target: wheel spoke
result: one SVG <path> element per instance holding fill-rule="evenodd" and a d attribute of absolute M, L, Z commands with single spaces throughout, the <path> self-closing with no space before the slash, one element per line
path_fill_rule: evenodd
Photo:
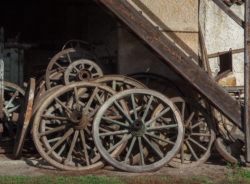
<path fill-rule="evenodd" d="M 125 117 L 126 117 L 132 125 L 133 122 L 132 120 L 129 116 L 124 110 L 118 103 L 117 101 L 114 101 L 115 104 Z"/>
<path fill-rule="evenodd" d="M 200 160 L 199 159 L 193 149 L 188 140 L 186 140 L 186 143 L 189 149 L 196 160 Z"/>
<path fill-rule="evenodd" d="M 136 139 L 136 137 L 133 137 L 132 141 L 129 147 L 129 149 L 126 155 L 124 163 L 125 162 L 126 163 L 128 159 L 129 155 L 130 155 L 135 143 Z"/>
<path fill-rule="evenodd" d="M 72 128 L 70 129 L 69 129 L 59 141 L 45 154 L 49 155 L 60 145 L 74 132 L 73 128 Z"/>
<path fill-rule="evenodd" d="M 192 112 L 185 124 L 185 126 L 189 126 L 189 125 L 193 118 L 195 114 L 196 113 Z"/>
<path fill-rule="evenodd" d="M 116 80 L 113 80 L 112 83 L 112 90 L 113 88 L 116 92 Z"/>
<path fill-rule="evenodd" d="M 132 136 L 130 133 L 129 135 L 123 138 L 116 144 L 109 149 L 108 152 L 109 154 L 111 152 L 119 146 L 127 141 L 131 138 L 132 138 Z"/>
<path fill-rule="evenodd" d="M 191 138 L 188 139 L 192 142 L 205 151 L 207 151 L 207 148 L 206 148 L 202 145 L 193 139 Z"/>
<path fill-rule="evenodd" d="M 80 134 L 82 142 L 82 146 L 83 144 L 85 158 L 87 165 L 90 165 L 89 158 L 88 154 L 87 147 L 85 139 L 84 131 L 82 130 L 80 130 Z"/>
<path fill-rule="evenodd" d="M 74 134 L 74 136 L 71 144 L 70 147 L 67 157 L 64 163 L 65 165 L 68 164 L 69 161 L 72 156 L 72 153 L 75 146 L 76 142 L 77 139 L 79 134 L 79 130 L 76 130 Z"/>
<path fill-rule="evenodd" d="M 57 132 L 61 131 L 62 130 L 66 129 L 66 125 L 62 125 L 62 126 L 57 127 L 47 131 L 43 132 L 42 132 L 38 135 L 39 137 L 51 134 Z"/>
<path fill-rule="evenodd" d="M 157 139 L 163 142 L 168 143 L 174 145 L 176 144 L 173 142 L 162 138 L 153 134 L 148 133 L 144 133 L 147 135 L 155 139 Z"/>
<path fill-rule="evenodd" d="M 80 110 L 80 105 L 79 100 L 78 91 L 76 87 L 74 87 L 74 95 L 77 107 L 77 110 L 81 111 Z"/>
<path fill-rule="evenodd" d="M 104 133 L 100 133 L 99 135 L 105 137 L 103 136 L 117 135 L 125 134 L 129 133 L 129 130 L 119 130 L 121 131 L 108 132 Z"/>
<path fill-rule="evenodd" d="M 183 165 L 184 161 L 184 143 L 182 143 L 181 148 L 181 162 Z"/>
<path fill-rule="evenodd" d="M 87 113 L 89 111 L 87 110 L 91 107 L 90 106 L 92 103 L 94 99 L 94 98 L 98 92 L 99 91 L 98 87 L 96 87 L 93 92 L 86 105 L 85 108 L 84 108 Z"/>
<path fill-rule="evenodd" d="M 157 154 L 160 158 L 164 158 L 162 157 L 164 156 L 162 152 L 155 147 L 148 139 L 144 134 L 143 137 L 144 139 L 148 144 Z"/>
<path fill-rule="evenodd" d="M 61 101 L 56 97 L 55 99 L 57 103 L 61 105 L 64 109 L 70 113 L 72 113 L 72 112 L 69 108 L 64 105 L 62 101 Z"/>
<path fill-rule="evenodd" d="M 111 119 L 104 117 L 101 118 L 107 121 L 109 121 L 116 124 L 124 127 L 129 128 L 129 125 L 126 124 L 116 120 Z"/>
<path fill-rule="evenodd" d="M 151 127 L 147 128 L 147 131 L 151 131 L 165 129 L 178 127 L 178 125 L 177 124 L 173 124 L 171 125 L 161 126 L 155 127 Z"/>
<path fill-rule="evenodd" d="M 59 67 L 62 71 L 65 71 L 65 68 L 64 68 L 59 64 L 56 62 L 55 61 L 55 65 Z"/>
<path fill-rule="evenodd" d="M 151 105 L 153 98 L 153 96 L 151 95 L 145 110 L 143 115 L 142 118 L 143 123 L 148 113 L 148 111 Z"/>
<path fill-rule="evenodd" d="M 66 121 L 69 119 L 66 117 L 57 116 L 49 115 L 43 114 L 45 115 L 41 115 L 42 118 L 47 119 L 54 119 Z"/>
<path fill-rule="evenodd" d="M 200 125 L 204 124 L 204 122 L 202 121 L 200 122 L 199 122 L 195 124 L 192 126 L 191 125 L 191 129 L 193 129 Z"/>
<path fill-rule="evenodd" d="M 198 136 L 211 137 L 211 135 L 206 133 L 191 133 L 192 136 Z"/>
<path fill-rule="evenodd" d="M 66 54 L 69 62 L 70 63 L 72 63 L 72 61 L 69 54 L 69 53 Z"/>
<path fill-rule="evenodd" d="M 138 142 L 139 146 L 140 156 L 141 165 L 145 166 L 143 165 L 145 165 L 144 161 L 144 157 L 143 153 L 142 144 L 141 137 L 138 137 Z"/>
<path fill-rule="evenodd" d="M 20 91 L 15 91 L 14 95 L 13 95 L 6 105 L 5 108 L 7 109 L 8 108 L 11 103 L 12 105 L 12 103 L 17 96 L 19 92 Z"/>
<path fill-rule="evenodd" d="M 150 125 L 150 124 L 162 116 L 170 110 L 170 107 L 168 107 L 156 116 L 145 123 L 146 126 Z"/>
<path fill-rule="evenodd" d="M 138 119 L 137 111 L 136 110 L 136 106 L 134 94 L 131 94 L 131 100 L 132 102 L 134 115 L 135 119 Z"/>

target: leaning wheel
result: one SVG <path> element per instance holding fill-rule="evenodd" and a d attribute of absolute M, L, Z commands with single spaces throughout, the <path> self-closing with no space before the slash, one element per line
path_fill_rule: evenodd
<path fill-rule="evenodd" d="M 174 167 L 180 168 L 193 167 L 200 165 L 208 160 L 211 154 L 211 150 L 213 143 L 215 139 L 215 134 L 213 128 L 212 121 L 208 114 L 207 114 L 205 109 L 201 106 L 189 100 L 185 100 L 180 97 L 171 98 L 171 99 L 179 109 L 181 113 L 182 118 L 184 122 L 184 140 L 181 147 L 180 152 L 176 156 L 169 164 Z"/>
<path fill-rule="evenodd" d="M 3 133 L 5 134 L 5 132 L 8 132 L 7 135 L 3 135 L 11 138 L 14 138 L 16 133 L 16 122 L 17 122 L 20 110 L 20 106 L 25 94 L 24 90 L 15 84 L 8 82 L 4 81 L 3 86 L 4 84 L 4 92 L 2 102 L 3 106 L 4 122 L 4 127 L 8 130 Z"/>
<path fill-rule="evenodd" d="M 89 81 L 89 80 L 103 76 L 103 73 L 101 68 L 94 62 L 90 60 L 86 59 L 81 59 L 76 61 L 75 61 L 68 66 L 64 74 L 64 80 L 66 85 L 70 84 L 69 83 L 81 81 Z"/>
<path fill-rule="evenodd" d="M 89 55 L 86 51 L 72 48 L 68 48 L 70 49 L 66 49 L 56 54 L 50 61 L 47 67 L 46 72 L 45 78 L 47 90 L 54 86 L 62 84 L 64 84 L 64 73 L 69 65 L 75 61 L 81 59 L 85 58 L 88 59 L 96 59 L 91 55 Z M 53 77 L 52 73 L 57 73 L 61 74 L 61 77 Z"/>
<path fill-rule="evenodd" d="M 179 112 L 176 106 L 166 97 L 160 93 L 152 90 L 144 89 L 131 89 L 119 93 L 112 97 L 102 105 L 97 114 L 94 121 L 94 140 L 99 151 L 105 160 L 113 166 L 122 170 L 134 172 L 143 172 L 155 170 L 163 166 L 172 159 L 179 150 L 183 137 L 183 126 Z M 123 148 L 120 153 L 113 156 L 112 153 L 118 146 Z M 163 109 L 157 115 L 153 117 L 153 112 L 160 107 L 158 106 L 163 106 Z M 135 161 L 139 155 L 140 162 Z"/>
<path fill-rule="evenodd" d="M 105 75 L 105 76 L 98 78 L 92 81 L 95 82 L 101 83 L 110 87 L 114 90 L 118 92 L 128 89 L 137 88 L 143 89 L 144 88 L 148 88 L 145 85 L 138 81 L 130 77 L 125 76 L 121 75 Z"/>
<path fill-rule="evenodd" d="M 25 100 L 22 106 L 21 112 L 20 114 L 17 132 L 15 140 L 13 155 L 15 159 L 21 156 L 23 146 L 26 135 L 29 127 L 30 127 L 29 125 L 32 113 L 32 109 L 34 97 L 35 85 L 35 79 L 31 78 L 30 81 L 30 82 L 26 90 L 25 96 Z"/>
<path fill-rule="evenodd" d="M 115 93 L 111 88 L 97 83 L 79 82 L 59 88 L 56 92 L 52 94 L 42 103 L 35 116 L 32 133 L 33 133 L 33 140 L 38 151 L 46 161 L 55 167 L 63 170 L 84 171 L 92 170 L 103 167 L 105 165 L 100 160 L 101 158 L 95 146 L 92 136 L 92 125 L 95 114 L 101 105 L 111 96 Z"/>

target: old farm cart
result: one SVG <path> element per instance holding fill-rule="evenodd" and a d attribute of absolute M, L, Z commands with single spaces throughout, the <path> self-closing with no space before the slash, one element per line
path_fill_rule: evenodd
<path fill-rule="evenodd" d="M 245 107 L 243 112 L 239 103 L 235 100 L 221 87 L 200 68 L 181 50 L 156 27 L 143 15 L 143 13 L 138 11 L 126 0 L 112 1 L 114 0 L 98 0 L 132 30 L 139 37 L 144 41 L 158 54 L 176 71 L 187 81 L 199 91 L 203 95 L 236 126 L 245 132 L 245 142 L 246 158 L 247 162 L 250 162 L 250 131 L 249 126 L 250 123 L 249 118 L 250 114 L 249 105 L 250 104 L 249 100 L 249 64 L 248 51 L 249 35 L 248 31 L 249 27 L 248 21 L 249 17 L 249 6 L 248 0 L 245 1 L 246 11 L 246 18 L 245 22 L 238 17 L 220 0 L 213 0 L 217 5 L 243 28 L 245 28 L 245 38 L 246 42 L 245 47 Z"/>

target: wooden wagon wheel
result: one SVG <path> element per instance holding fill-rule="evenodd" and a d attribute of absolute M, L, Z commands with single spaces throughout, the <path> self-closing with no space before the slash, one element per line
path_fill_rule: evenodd
<path fill-rule="evenodd" d="M 92 125 L 95 114 L 101 105 L 111 96 L 115 93 L 111 88 L 97 83 L 82 82 L 78 82 L 60 88 L 54 93 L 49 96 L 41 105 L 36 114 L 33 124 L 33 131 L 32 129 L 34 143 L 38 151 L 46 161 L 55 167 L 63 170 L 82 171 L 88 171 L 103 167 L 104 163 L 100 161 L 101 158 L 95 146 L 92 136 Z"/>
<path fill-rule="evenodd" d="M 200 165 L 207 161 L 211 154 L 211 150 L 213 143 L 215 139 L 215 135 L 213 126 L 212 121 L 208 114 L 207 114 L 205 109 L 200 105 L 192 101 L 178 97 L 171 98 L 171 99 L 175 105 L 179 108 L 184 124 L 184 140 L 182 144 L 180 152 L 176 156 L 169 164 L 174 167 L 180 168 L 184 168 L 193 167 Z"/>
<path fill-rule="evenodd" d="M 24 90 L 15 84 L 8 82 L 4 81 L 3 84 L 4 89 L 3 99 L 2 99 L 4 119 L 3 118 L 4 123 L 4 127 L 9 131 L 5 131 L 4 134 L 8 133 L 7 135 L 3 135 L 10 138 L 14 138 L 16 133 L 16 126 L 17 126 L 16 122 L 17 122 L 20 111 L 20 106 L 24 97 L 25 92 L 24 91 Z"/>
<path fill-rule="evenodd" d="M 103 76 L 103 72 L 101 68 L 94 62 L 88 59 L 82 59 L 75 61 L 69 65 L 64 73 L 64 81 L 67 86 L 69 83 L 81 81 L 89 81 L 89 80 Z"/>
<path fill-rule="evenodd" d="M 13 152 L 13 156 L 15 159 L 21 156 L 23 146 L 26 135 L 28 130 L 31 117 L 32 113 L 33 102 L 34 98 L 35 86 L 35 79 L 31 78 L 28 86 L 26 89 L 25 98 L 22 107 L 20 115 L 18 122 L 19 122 L 18 125 L 17 133 L 16 135 L 14 148 Z"/>
<path fill-rule="evenodd" d="M 72 39 L 74 40 L 69 40 L 63 45 L 62 50 L 64 50 L 68 48 L 82 49 L 86 49 L 90 50 L 93 49 L 93 45 L 92 47 L 89 43 L 82 40 L 78 40 Z"/>
<path fill-rule="evenodd" d="M 137 88 L 143 89 L 144 88 L 148 88 L 145 85 L 138 81 L 130 77 L 125 76 L 121 75 L 105 75 L 105 76 L 98 78 L 92 81 L 95 82 L 96 82 L 104 84 L 110 87 L 114 90 L 118 92 L 128 89 Z"/>
<path fill-rule="evenodd" d="M 134 172 L 143 172 L 155 170 L 163 166 L 172 159 L 179 150 L 183 137 L 183 127 L 179 111 L 175 105 L 168 98 L 156 91 L 145 89 L 130 89 L 116 94 L 104 103 L 96 115 L 94 122 L 94 141 L 100 153 L 106 161 L 113 166 L 122 170 Z M 159 105 L 163 106 L 163 110 L 156 116 L 152 119 L 152 113 Z M 119 154 L 119 155 L 112 156 L 112 151 L 121 145 L 125 145 Z M 140 155 L 140 162 L 134 162 L 135 155 Z M 123 107 L 121 101 L 126 102 L 126 106 L 131 114 Z M 143 151 L 145 147 L 149 154 L 145 155 Z M 160 137 L 160 133 L 164 134 L 164 138 Z M 167 143 L 163 147 L 161 142 Z M 150 125 L 155 122 L 158 122 L 153 126 Z"/>
<path fill-rule="evenodd" d="M 49 89 L 54 86 L 62 84 L 64 84 L 64 73 L 69 65 L 75 61 L 81 59 L 90 59 L 95 60 L 95 58 L 87 52 L 83 50 L 79 49 L 70 48 L 61 51 L 54 56 L 50 61 L 47 67 L 46 71 L 45 80 L 47 89 Z M 59 77 L 54 78 L 52 75 L 52 73 L 58 73 L 62 74 L 61 77 L 57 78 Z"/>

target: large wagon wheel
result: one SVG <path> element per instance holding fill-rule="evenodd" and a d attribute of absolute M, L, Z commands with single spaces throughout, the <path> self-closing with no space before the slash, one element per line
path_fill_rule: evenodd
<path fill-rule="evenodd" d="M 118 92 L 128 89 L 137 88 L 143 89 L 144 88 L 148 88 L 145 85 L 138 81 L 130 77 L 125 76 L 121 75 L 105 75 L 105 76 L 98 78 L 92 81 L 95 82 L 96 82 L 104 84 L 110 87 L 114 90 Z"/>
<path fill-rule="evenodd" d="M 192 101 L 178 97 L 171 98 L 171 99 L 179 109 L 184 123 L 184 140 L 182 144 L 180 152 L 176 156 L 169 164 L 174 167 L 181 168 L 194 167 L 202 164 L 207 161 L 211 154 L 211 150 L 213 143 L 215 139 L 215 134 L 213 128 L 212 120 L 211 119 L 204 108 L 200 105 Z"/>
<path fill-rule="evenodd" d="M 88 59 L 81 59 L 76 61 L 75 61 L 68 66 L 64 74 L 64 81 L 66 85 L 73 82 L 84 81 L 89 81 L 89 80 L 103 76 L 103 72 L 101 68 L 94 62 Z"/>
<path fill-rule="evenodd" d="M 62 84 L 64 84 L 64 73 L 69 65 L 75 61 L 81 59 L 85 58 L 86 59 L 93 59 L 93 56 L 91 55 L 87 52 L 86 51 L 72 48 L 70 48 L 59 52 L 51 59 L 47 67 L 46 72 L 45 80 L 47 89 L 49 89 L 54 86 Z M 52 73 L 58 73 L 62 74 L 61 77 L 57 78 L 59 77 L 54 78 L 52 75 Z"/>
<path fill-rule="evenodd" d="M 33 102 L 34 98 L 35 84 L 35 79 L 31 78 L 28 86 L 26 89 L 25 97 L 24 99 L 25 101 L 23 102 L 21 111 L 20 116 L 18 122 L 18 127 L 16 135 L 14 148 L 13 153 L 14 158 L 17 158 L 21 156 L 22 150 L 28 129 L 30 127 L 29 125 L 32 113 Z"/>
<path fill-rule="evenodd" d="M 183 137 L 183 127 L 180 115 L 178 109 L 168 98 L 156 91 L 145 89 L 130 89 L 119 93 L 107 100 L 98 111 L 94 121 L 94 140 L 99 151 L 105 160 L 113 166 L 122 170 L 134 172 L 145 172 L 154 170 L 163 166 L 172 159 L 179 150 Z M 124 147 L 118 155 L 112 156 L 111 152 L 120 146 Z M 156 116 L 152 118 L 152 114 L 159 106 L 163 106 L 163 110 Z M 140 162 L 134 162 L 135 156 L 140 154 Z M 127 110 L 121 102 L 125 102 L 128 109 L 128 111 Z M 144 154 L 144 150 L 147 150 L 147 155 Z M 160 137 L 163 133 L 164 138 Z M 133 112 L 131 114 L 127 112 Z M 164 145 L 161 144 L 163 141 Z"/>
<path fill-rule="evenodd" d="M 8 137 L 13 138 L 15 137 L 16 127 L 16 122 L 17 122 L 20 110 L 20 106 L 24 97 L 25 92 L 24 91 L 24 90 L 15 84 L 8 82 L 4 81 L 3 84 L 4 88 L 4 92 L 2 101 L 3 105 L 3 110 L 2 108 L 4 115 L 4 127 L 9 131 L 5 131 L 8 132 Z"/>
<path fill-rule="evenodd" d="M 103 167 L 105 165 L 100 160 L 100 156 L 95 146 L 92 136 L 92 124 L 95 114 L 100 106 L 111 96 L 115 93 L 111 88 L 97 83 L 77 82 L 60 88 L 54 93 L 49 96 L 41 105 L 36 114 L 33 124 L 33 131 L 32 129 L 34 143 L 38 151 L 46 161 L 57 168 L 64 170 L 83 171 L 87 171 Z"/>

